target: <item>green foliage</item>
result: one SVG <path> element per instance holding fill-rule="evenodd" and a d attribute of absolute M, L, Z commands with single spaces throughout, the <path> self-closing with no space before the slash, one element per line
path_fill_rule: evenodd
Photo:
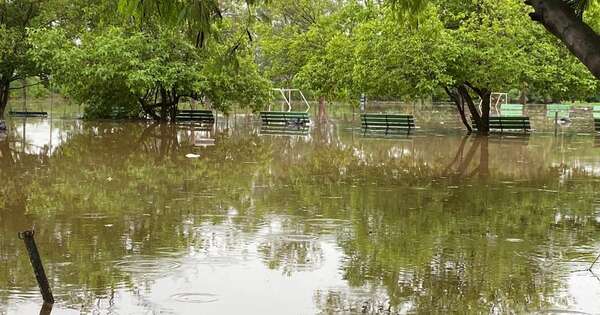
<path fill-rule="evenodd" d="M 38 17 L 42 6 L 47 1 L 19 0 L 9 1 L 3 0 L 0 3 L 0 118 L 2 118 L 8 101 L 8 97 L 12 82 L 19 80 L 24 80 L 29 76 L 38 74 L 36 64 L 32 62 L 27 53 L 30 47 L 27 38 L 27 28 L 34 26 L 38 23 Z"/>
<path fill-rule="evenodd" d="M 396 13 L 399 3 L 394 4 L 395 8 L 351 2 L 338 7 L 333 12 L 323 13 L 308 25 L 296 23 L 270 23 L 259 30 L 261 60 L 265 74 L 273 80 L 288 84 L 292 83 L 315 94 L 334 98 L 357 97 L 362 93 L 381 98 L 428 97 L 443 87 L 464 84 L 486 91 L 528 90 L 544 97 L 558 99 L 584 98 L 598 91 L 598 82 L 558 41 L 528 17 L 529 8 L 518 0 L 492 1 L 453 1 L 434 1 L 422 8 L 414 1 L 408 4 L 418 13 L 417 23 L 411 19 L 400 19 Z"/>
<path fill-rule="evenodd" d="M 198 49 L 179 32 L 171 29 L 159 29 L 156 34 L 134 31 L 128 31 L 122 28 L 112 27 L 102 32 L 84 34 L 79 41 L 71 41 L 62 31 L 46 29 L 35 31 L 32 35 L 35 46 L 35 60 L 54 74 L 55 81 L 62 87 L 65 94 L 80 102 L 87 104 L 86 112 L 89 117 L 109 117 L 117 109 L 125 108 L 127 113 L 135 115 L 144 112 L 164 119 L 177 104 L 182 97 L 190 97 L 207 101 L 215 108 L 226 111 L 233 102 L 256 109 L 262 106 L 268 94 L 268 83 L 261 78 L 250 54 L 242 51 L 232 56 L 227 43 L 212 42 L 203 49 Z"/>

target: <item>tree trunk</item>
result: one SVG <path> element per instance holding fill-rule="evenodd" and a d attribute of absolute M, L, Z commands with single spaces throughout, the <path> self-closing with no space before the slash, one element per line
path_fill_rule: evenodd
<path fill-rule="evenodd" d="M 533 20 L 542 23 L 546 29 L 562 41 L 567 47 L 591 72 L 596 78 L 600 79 L 600 36 L 588 25 L 579 17 L 575 13 L 571 7 L 564 0 L 526 0 L 525 3 L 533 7 L 535 12 L 529 14 Z"/>
<path fill-rule="evenodd" d="M 142 98 L 138 98 L 138 100 L 141 106 L 143 111 L 153 119 L 158 121 L 160 118 L 156 113 L 153 107 L 148 105 L 146 101 Z"/>
<path fill-rule="evenodd" d="M 489 134 L 489 127 L 490 105 L 490 98 L 491 92 L 490 92 L 486 90 L 479 90 L 478 94 L 482 100 L 481 111 L 481 115 L 482 127 L 479 131 L 480 134 L 485 134 L 485 135 Z"/>
<path fill-rule="evenodd" d="M 447 94 L 455 104 L 459 113 L 459 115 L 463 124 L 467 129 L 469 134 L 472 133 L 472 129 L 471 125 L 470 125 L 465 113 L 465 101 L 458 92 L 455 88 L 451 88 L 445 87 L 444 88 Z"/>
<path fill-rule="evenodd" d="M 478 132 L 480 133 L 487 128 L 487 121 L 483 121 L 481 116 L 477 108 L 474 103 L 472 98 L 468 91 L 466 86 L 463 84 L 457 85 L 457 90 L 463 100 L 467 105 L 472 116 L 474 122 L 477 127 Z"/>
<path fill-rule="evenodd" d="M 0 120 L 4 118 L 4 113 L 8 102 L 9 94 L 9 88 L 10 84 L 8 83 L 0 82 Z"/>
<path fill-rule="evenodd" d="M 319 109 L 318 118 L 319 122 L 327 122 L 328 120 L 328 116 L 326 110 L 326 105 L 325 98 L 324 96 L 320 96 L 319 99 Z"/>

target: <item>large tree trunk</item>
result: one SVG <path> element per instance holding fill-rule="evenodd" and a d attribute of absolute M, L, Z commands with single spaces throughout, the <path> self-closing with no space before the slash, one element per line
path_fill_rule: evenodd
<path fill-rule="evenodd" d="M 480 114 L 471 96 L 468 91 L 466 84 L 462 84 L 457 86 L 457 90 L 461 96 L 463 100 L 467 105 L 472 116 L 474 122 L 477 128 L 477 132 L 480 133 L 487 134 L 489 129 L 488 126 L 489 119 L 484 119 L 483 114 L 484 113 Z"/>
<path fill-rule="evenodd" d="M 535 11 L 529 15 L 533 20 L 542 23 L 546 29 L 562 41 L 567 47 L 592 73 L 596 78 L 600 79 L 600 36 L 588 25 L 579 17 L 575 13 L 571 7 L 563 0 L 526 0 L 525 3 L 533 7 Z"/>
<path fill-rule="evenodd" d="M 482 100 L 481 109 L 481 113 L 482 129 L 478 131 L 481 134 L 489 134 L 489 128 L 490 106 L 490 100 L 491 92 L 490 92 L 486 90 L 479 90 L 478 94 Z"/>

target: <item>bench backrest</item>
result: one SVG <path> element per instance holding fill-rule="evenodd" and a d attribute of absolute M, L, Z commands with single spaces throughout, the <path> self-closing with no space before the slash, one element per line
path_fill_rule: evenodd
<path fill-rule="evenodd" d="M 305 112 L 294 112 L 272 111 L 264 111 L 260 113 L 260 118 L 264 124 L 284 124 L 293 123 L 306 124 L 310 123 L 309 113 Z"/>
<path fill-rule="evenodd" d="M 10 111 L 9 114 L 11 116 L 38 117 L 43 117 L 48 116 L 48 113 L 46 112 L 34 111 Z"/>
<path fill-rule="evenodd" d="M 489 125 L 491 129 L 511 130 L 512 129 L 530 130 L 531 128 L 529 117 L 523 116 L 504 116 L 500 117 L 490 117 Z"/>
<path fill-rule="evenodd" d="M 362 114 L 361 119 L 363 127 L 373 127 L 377 126 L 396 127 L 408 127 L 415 128 L 415 121 L 414 116 L 410 115 L 400 114 Z"/>
<path fill-rule="evenodd" d="M 176 117 L 177 120 L 189 120 L 210 121 L 214 121 L 214 115 L 212 111 L 210 110 L 178 110 Z"/>
<path fill-rule="evenodd" d="M 489 126 L 490 130 L 521 130 L 526 131 L 531 130 L 531 126 L 529 117 L 523 116 L 493 116 L 489 118 Z M 478 130 L 478 126 L 473 119 L 473 124 Z"/>

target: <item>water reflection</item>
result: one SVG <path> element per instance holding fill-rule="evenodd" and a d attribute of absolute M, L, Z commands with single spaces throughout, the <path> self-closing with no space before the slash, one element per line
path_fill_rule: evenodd
<path fill-rule="evenodd" d="M 54 127 L 38 132 L 39 124 L 27 121 L 24 129 L 13 128 L 6 141 L 0 142 L 0 235 L 0 313 L 24 313 L 42 306 L 24 248 L 14 234 L 35 224 L 39 245 L 58 302 L 53 313 L 101 312 L 110 314 L 155 312 L 184 314 L 209 313 L 262 313 L 266 314 L 452 312 L 516 313 L 555 310 L 596 312 L 598 305 L 588 297 L 600 290 L 600 281 L 588 273 L 576 272 L 596 257 L 600 224 L 600 199 L 596 191 L 600 185 L 600 156 L 593 136 L 469 137 L 422 132 L 407 139 L 363 138 L 343 124 L 314 127 L 308 136 L 279 137 L 263 136 L 259 127 L 239 125 L 234 129 L 195 130 L 179 126 L 127 123 L 47 122 Z M 198 145 L 198 139 L 214 139 L 214 145 Z"/>

